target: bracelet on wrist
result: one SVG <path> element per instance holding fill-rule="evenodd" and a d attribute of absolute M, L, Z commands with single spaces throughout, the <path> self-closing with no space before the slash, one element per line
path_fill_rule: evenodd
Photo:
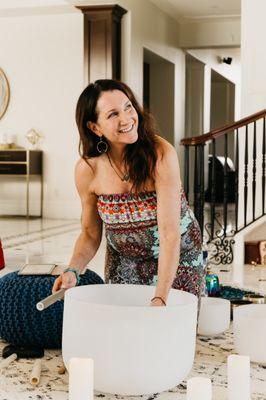
<path fill-rule="evenodd" d="M 73 268 L 69 267 L 67 269 L 66 267 L 63 271 L 64 273 L 67 272 L 73 272 L 75 274 L 76 280 L 77 280 L 76 285 L 79 285 L 80 281 L 80 273 L 77 268 Z"/>
<path fill-rule="evenodd" d="M 159 296 L 156 296 L 152 298 L 151 301 L 151 302 L 156 299 L 160 299 L 164 306 L 166 306 L 166 303 L 163 298 Z"/>

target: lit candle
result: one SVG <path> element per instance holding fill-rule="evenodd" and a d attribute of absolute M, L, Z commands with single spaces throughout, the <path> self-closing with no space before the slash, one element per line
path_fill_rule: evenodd
<path fill-rule="evenodd" d="M 250 400 L 250 360 L 249 356 L 231 355 L 228 357 L 227 364 L 228 386 L 228 400 Z"/>
<path fill-rule="evenodd" d="M 187 381 L 187 400 L 211 400 L 212 398 L 212 384 L 210 379 L 209 378 L 199 377 L 195 377 L 190 379 Z"/>
<path fill-rule="evenodd" d="M 69 364 L 69 400 L 93 400 L 94 394 L 94 380 L 93 376 L 94 364 L 92 359 L 86 358 L 71 358 Z"/>

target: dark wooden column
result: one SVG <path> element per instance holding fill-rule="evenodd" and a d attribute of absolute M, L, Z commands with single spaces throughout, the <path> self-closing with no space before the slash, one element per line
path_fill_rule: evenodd
<path fill-rule="evenodd" d="M 92 82 L 98 79 L 104 79 L 106 78 L 121 79 L 121 22 L 122 16 L 128 11 L 117 5 L 106 5 L 102 6 L 77 6 L 84 13 L 84 35 L 85 67 L 88 72 L 88 82 Z"/>

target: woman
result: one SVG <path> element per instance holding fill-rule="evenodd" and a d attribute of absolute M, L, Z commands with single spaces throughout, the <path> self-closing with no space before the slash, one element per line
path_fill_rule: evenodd
<path fill-rule="evenodd" d="M 106 283 L 156 284 L 154 298 L 150 300 L 152 306 L 166 305 L 167 297 L 171 287 L 188 291 L 199 297 L 203 280 L 203 270 L 200 229 L 196 220 L 187 203 L 181 184 L 177 154 L 173 146 L 157 134 L 152 124 L 150 116 L 141 108 L 129 87 L 121 82 L 110 80 L 98 80 L 83 91 L 77 103 L 76 120 L 80 136 L 80 150 L 81 158 L 76 165 L 75 180 L 82 204 L 82 231 L 76 242 L 70 265 L 54 282 L 53 293 L 61 288 L 68 288 L 76 286 L 80 273 L 94 256 L 101 242 L 103 221 L 106 229 L 107 247 L 105 273 Z"/>

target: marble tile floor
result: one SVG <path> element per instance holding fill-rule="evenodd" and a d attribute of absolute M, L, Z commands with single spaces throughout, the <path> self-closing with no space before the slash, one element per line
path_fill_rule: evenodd
<path fill-rule="evenodd" d="M 34 263 L 35 262 L 68 264 L 75 240 L 79 233 L 79 220 L 57 220 L 39 219 L 33 220 L 0 218 L 0 234 L 4 249 L 7 268 L 2 271 L 1 275 L 17 269 L 26 262 Z M 0 374 L 0 400 L 68 400 L 68 374 L 58 375 L 58 369 L 62 364 L 61 351 L 47 350 L 43 362 L 42 376 L 40 384 L 36 389 L 29 384 L 29 376 L 34 360 L 27 360 L 21 359 L 13 363 Z M 227 387 L 226 366 L 227 356 L 234 352 L 232 328 L 228 332 L 215 338 L 203 337 L 197 337 L 196 355 L 194 365 L 189 377 L 196 376 L 205 376 L 211 378 L 213 385 L 213 400 L 227 400 Z M 225 284 L 231 284 L 266 294 L 266 268 L 247 266 L 234 268 L 233 266 L 214 266 L 213 271 L 218 273 L 221 282 Z M 251 363 L 251 385 L 252 395 L 251 400 L 266 400 L 266 366 Z M 186 380 L 174 389 L 162 393 L 149 396 L 134 397 L 134 399 L 153 400 L 186 400 Z M 103 277 L 105 240 L 104 239 L 96 255 L 88 266 Z M 123 399 L 122 396 L 104 394 L 95 392 L 95 398 L 99 397 L 108 400 Z M 0 341 L 0 353 L 5 344 Z"/>
<path fill-rule="evenodd" d="M 61 351 L 47 350 L 42 361 L 42 371 L 40 384 L 36 388 L 31 386 L 29 382 L 29 377 L 33 366 L 34 360 L 19 360 L 9 365 L 9 367 L 0 374 L 0 400 L 68 400 L 68 374 L 58 375 L 58 369 L 62 364 Z M 212 380 L 213 390 L 213 400 L 227 400 L 227 372 L 226 361 L 229 354 L 234 353 L 232 333 L 230 329 L 227 333 L 215 338 L 203 337 L 197 337 L 197 343 L 196 354 L 194 364 L 188 378 L 195 376 L 208 377 Z M 186 379 L 183 382 L 173 389 L 160 393 L 150 395 L 126 397 L 95 392 L 94 399 L 100 398 L 107 400 L 152 400 L 156 399 L 161 400 L 186 400 Z M 266 400 L 266 383 L 265 379 L 266 371 L 265 367 L 252 363 L 251 368 L 251 389 L 252 393 L 251 400 Z M 4 345 L 3 341 L 0 345 L 0 350 Z"/>
<path fill-rule="evenodd" d="M 31 220 L 21 219 L 10 219 L 4 218 L 0 220 L 0 232 L 5 258 L 6 264 L 9 270 L 15 270 L 27 263 L 47 263 L 68 264 L 74 245 L 75 241 L 78 236 L 80 229 L 80 222 L 76 220 L 35 219 Z M 102 276 L 103 274 L 104 258 L 105 240 L 103 236 L 102 244 L 96 255 L 90 264 L 90 268 Z"/>

